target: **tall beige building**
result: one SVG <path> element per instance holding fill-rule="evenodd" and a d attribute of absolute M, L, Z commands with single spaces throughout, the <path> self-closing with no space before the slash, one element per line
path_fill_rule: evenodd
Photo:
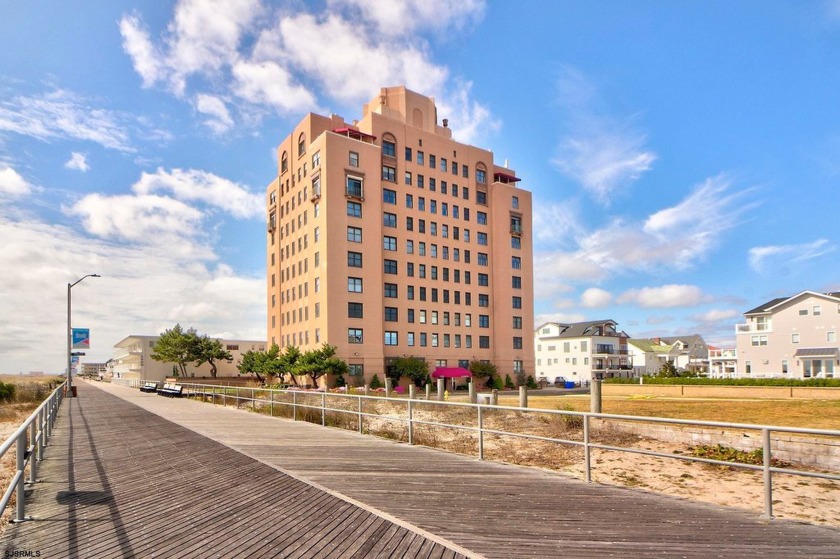
<path fill-rule="evenodd" d="M 439 124 L 434 100 L 401 87 L 383 88 L 378 96 L 364 106 L 362 119 L 349 124 L 340 116 L 307 115 L 278 146 L 278 173 L 267 189 L 268 341 L 283 348 L 292 345 L 305 351 L 327 343 L 337 346 L 337 355 L 350 365 L 351 383 L 359 384 L 377 374 L 381 378 L 392 359 L 408 355 L 424 358 L 431 368 L 465 366 L 471 360 L 488 360 L 497 366 L 501 374 L 534 374 L 532 248 L 532 194 L 518 187 L 515 171 L 495 164 L 492 152 L 454 141 L 446 118 Z"/>

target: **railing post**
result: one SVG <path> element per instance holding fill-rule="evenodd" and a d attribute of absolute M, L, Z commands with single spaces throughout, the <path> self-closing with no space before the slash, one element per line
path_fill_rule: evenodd
<path fill-rule="evenodd" d="M 408 442 L 411 446 L 414 444 L 413 429 L 413 399 L 409 399 L 408 402 Z"/>
<path fill-rule="evenodd" d="M 591 484 L 591 458 L 590 437 L 590 416 L 586 413 L 583 417 L 583 433 L 584 451 L 585 481 Z"/>
<path fill-rule="evenodd" d="M 478 444 L 479 460 L 484 460 L 484 443 L 483 422 L 483 418 L 482 405 L 478 403 L 477 407 L 478 413 Z"/>
<path fill-rule="evenodd" d="M 296 403 L 297 397 L 297 393 L 298 392 L 294 391 L 292 392 L 293 396 L 293 420 L 297 422 L 297 401 Z"/>
<path fill-rule="evenodd" d="M 252 387 L 251 392 L 252 410 L 255 411 L 257 410 L 256 401 L 255 389 L 253 388 Z"/>
<path fill-rule="evenodd" d="M 437 378 L 437 400 L 439 401 L 443 401 L 444 399 L 444 387 L 445 379 L 441 378 Z"/>
<path fill-rule="evenodd" d="M 321 404 L 322 426 L 325 426 L 326 422 L 325 423 L 326 401 L 326 392 L 322 392 Z"/>
<path fill-rule="evenodd" d="M 477 400 L 476 392 L 475 387 L 475 383 L 471 380 L 470 379 L 468 386 L 469 402 L 474 404 Z"/>
<path fill-rule="evenodd" d="M 360 434 L 363 434 L 363 401 L 361 396 L 358 396 L 358 429 Z M 365 391 L 367 394 L 367 384 L 365 387 Z"/>
<path fill-rule="evenodd" d="M 771 448 L 770 429 L 762 428 L 763 446 L 763 477 L 764 489 L 765 511 L 765 517 L 768 519 L 773 519 L 772 484 L 772 473 L 770 468 L 772 463 Z"/>
<path fill-rule="evenodd" d="M 17 437 L 16 452 L 16 466 L 18 474 L 18 479 L 16 493 L 16 521 L 21 521 L 25 520 L 25 476 L 23 475 L 25 467 L 26 441 L 26 432 L 24 431 Z"/>
<path fill-rule="evenodd" d="M 39 461 L 43 460 L 43 449 L 46 443 L 46 415 L 49 405 L 48 405 L 43 408 L 39 414 L 38 423 L 39 424 L 40 436 L 38 444 L 37 459 Z"/>
<path fill-rule="evenodd" d="M 429 401 L 431 400 L 431 384 L 426 382 L 425 389 L 426 400 Z"/>
<path fill-rule="evenodd" d="M 28 484 L 33 484 L 36 482 L 37 468 L 36 461 L 38 423 L 37 419 L 29 424 L 29 441 L 28 454 L 30 469 Z"/>
<path fill-rule="evenodd" d="M 270 416 L 273 417 L 274 413 L 274 390 L 270 390 Z"/>
<path fill-rule="evenodd" d="M 602 409 L 602 400 L 601 379 L 592 379 L 590 385 L 590 411 L 593 413 L 601 413 Z"/>
<path fill-rule="evenodd" d="M 237 409 L 240 409 L 240 392 L 239 387 L 236 387 L 236 405 Z"/>
<path fill-rule="evenodd" d="M 416 398 L 416 388 L 414 384 L 413 383 L 409 385 L 409 399 L 413 400 L 414 399 Z"/>
<path fill-rule="evenodd" d="M 528 390 L 526 386 L 519 386 L 519 408 L 528 408 Z"/>

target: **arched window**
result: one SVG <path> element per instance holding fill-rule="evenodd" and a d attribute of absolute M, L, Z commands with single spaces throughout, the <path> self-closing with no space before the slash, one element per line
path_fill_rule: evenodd
<path fill-rule="evenodd" d="M 482 163 L 478 163 L 476 166 L 476 182 L 479 184 L 486 184 L 487 182 L 486 170 L 486 166 Z"/>
<path fill-rule="evenodd" d="M 301 133 L 298 139 L 298 157 L 302 156 L 306 151 L 306 147 L 305 143 L 306 141 L 305 134 Z"/>
<path fill-rule="evenodd" d="M 281 156 L 281 173 L 285 173 L 288 169 L 288 155 L 286 151 L 284 151 Z"/>
<path fill-rule="evenodd" d="M 396 158 L 396 139 L 393 135 L 389 133 L 385 133 L 382 137 L 382 155 L 386 157 L 391 157 Z"/>

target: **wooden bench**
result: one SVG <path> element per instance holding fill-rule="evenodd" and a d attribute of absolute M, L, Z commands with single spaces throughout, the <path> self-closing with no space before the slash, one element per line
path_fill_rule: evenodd
<path fill-rule="evenodd" d="M 183 386 L 172 383 L 164 383 L 163 387 L 157 390 L 157 394 L 169 397 L 181 397 L 183 394 Z"/>
<path fill-rule="evenodd" d="M 154 393 L 158 391 L 158 382 L 145 382 L 140 388 L 140 392 Z"/>

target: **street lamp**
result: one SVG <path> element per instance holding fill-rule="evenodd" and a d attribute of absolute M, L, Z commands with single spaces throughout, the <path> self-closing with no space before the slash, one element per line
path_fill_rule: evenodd
<path fill-rule="evenodd" d="M 72 287 L 89 277 L 102 277 L 97 274 L 87 274 L 73 283 L 68 283 L 67 288 L 67 368 L 68 390 L 72 392 L 72 371 L 71 364 L 72 342 L 71 311 L 71 291 Z"/>

